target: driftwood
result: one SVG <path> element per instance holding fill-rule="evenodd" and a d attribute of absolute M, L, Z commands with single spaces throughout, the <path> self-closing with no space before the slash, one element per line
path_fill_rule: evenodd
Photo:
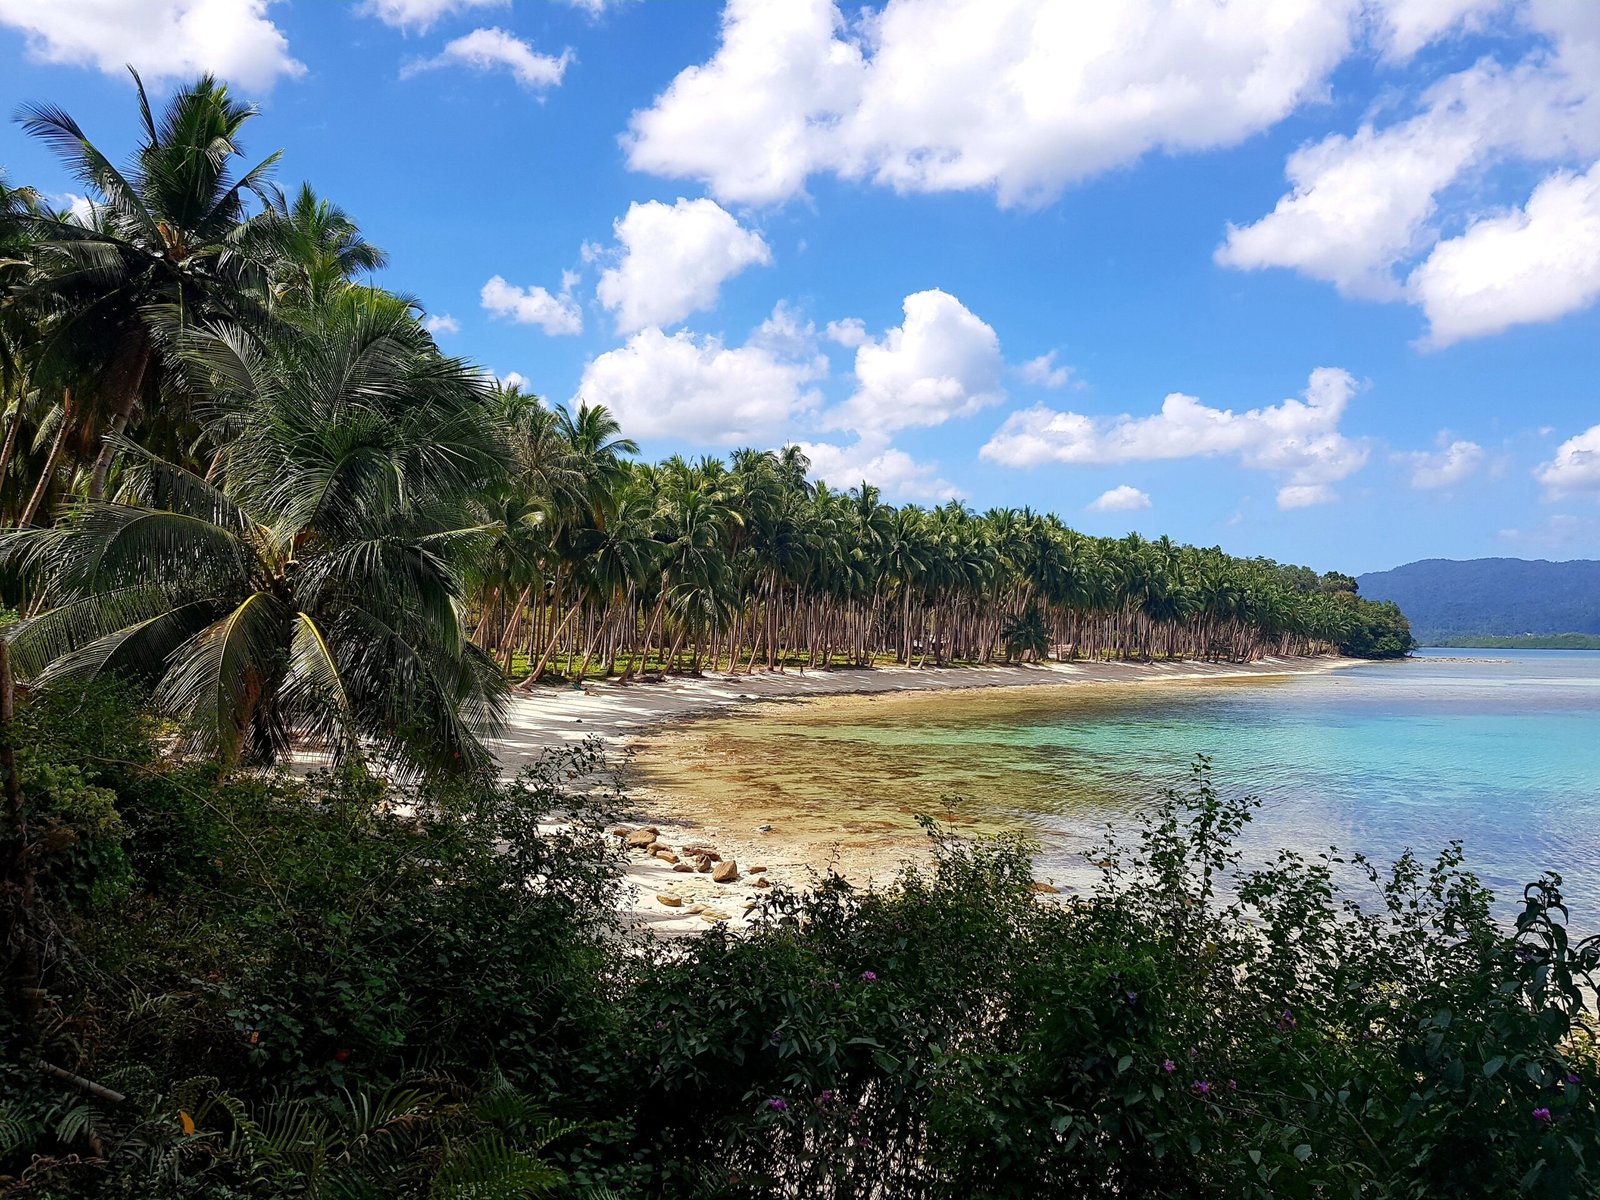
<path fill-rule="evenodd" d="M 88 1079 L 41 1060 L 36 1064 L 40 1070 L 98 1099 L 115 1104 L 123 1103 L 126 1099 L 125 1095 Z"/>

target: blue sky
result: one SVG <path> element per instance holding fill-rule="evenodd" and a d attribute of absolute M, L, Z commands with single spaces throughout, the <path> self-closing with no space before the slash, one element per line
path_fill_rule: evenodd
<path fill-rule="evenodd" d="M 43 99 L 68 108 L 102 147 L 121 154 L 136 137 L 128 61 L 161 90 L 210 67 L 261 106 L 245 147 L 256 156 L 284 147 L 279 183 L 313 182 L 392 255 L 383 283 L 420 299 L 442 344 L 560 404 L 581 396 L 610 405 L 651 455 L 800 441 L 832 485 L 873 479 L 893 498 L 1049 508 L 1090 533 L 1142 532 L 1357 572 L 1430 556 L 1587 557 L 1600 548 L 1600 4 L 1586 0 L 903 0 L 866 7 L 815 0 L 0 0 L 0 108 Z M 0 139 L 6 176 L 67 200 L 71 181 L 13 125 Z"/>

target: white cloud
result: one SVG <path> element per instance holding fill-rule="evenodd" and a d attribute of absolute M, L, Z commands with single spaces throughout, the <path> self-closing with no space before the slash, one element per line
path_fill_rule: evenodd
<path fill-rule="evenodd" d="M 858 318 L 846 318 L 828 322 L 825 328 L 825 335 L 830 341 L 847 348 L 857 348 L 869 340 L 864 321 Z"/>
<path fill-rule="evenodd" d="M 841 488 L 850 488 L 865 480 L 880 488 L 888 498 L 938 503 L 963 495 L 955 485 L 937 474 L 937 464 L 919 462 L 903 451 L 888 445 L 886 439 L 877 435 L 862 436 L 853 444 L 842 446 L 830 443 L 800 442 L 800 447 L 811 460 L 810 476 Z"/>
<path fill-rule="evenodd" d="M 1086 507 L 1090 510 L 1100 512 L 1117 512 L 1147 510 L 1153 505 L 1148 494 L 1130 485 L 1123 484 L 1108 490 Z"/>
<path fill-rule="evenodd" d="M 500 387 L 507 389 L 516 388 L 524 392 L 531 392 L 531 381 L 519 372 L 512 371 L 502 376 L 492 371 L 490 373 Z"/>
<path fill-rule="evenodd" d="M 367 0 L 358 11 L 374 16 L 390 26 L 424 32 L 442 17 L 471 9 L 508 6 L 511 0 Z"/>
<path fill-rule="evenodd" d="M 771 251 L 760 235 L 741 226 L 739 222 L 711 199 L 678 199 L 672 206 L 656 201 L 631 204 L 626 214 L 613 225 L 618 247 L 615 264 L 602 271 L 596 291 L 601 304 L 616 315 L 618 333 L 633 333 L 650 326 L 672 326 L 693 313 L 715 307 L 722 283 L 752 265 L 771 264 Z M 586 246 L 587 259 L 606 258 L 606 252 Z"/>
<path fill-rule="evenodd" d="M 449 42 L 436 57 L 409 62 L 401 71 L 402 78 L 408 78 L 422 72 L 448 66 L 461 66 L 480 71 L 507 69 L 524 88 L 539 90 L 559 85 L 573 58 L 571 50 L 564 50 L 559 57 L 537 52 L 531 44 L 500 28 L 479 28 Z"/>
<path fill-rule="evenodd" d="M 1500 332 L 1514 325 L 1549 321 L 1592 304 L 1600 295 L 1600 165 L 1599 161 L 1582 175 L 1559 172 L 1545 179 L 1535 189 L 1524 208 L 1474 222 L 1462 235 L 1439 243 L 1410 277 L 1410 288 L 1431 323 L 1426 345 L 1444 346 L 1463 339 Z"/>
<path fill-rule="evenodd" d="M 1535 472 L 1535 478 L 1549 490 L 1553 496 L 1581 492 L 1600 492 L 1600 423 L 1560 444 L 1550 461 L 1540 465 Z"/>
<path fill-rule="evenodd" d="M 1018 368 L 1019 375 L 1025 382 L 1051 389 L 1058 389 L 1067 385 L 1071 380 L 1073 372 L 1071 367 L 1056 365 L 1056 351 L 1053 350 L 1026 362 Z"/>
<path fill-rule="evenodd" d="M 1518 6 L 1463 0 L 1384 0 L 1396 53 L 1409 53 L 1422 40 L 1501 11 L 1523 23 L 1505 43 L 1524 56 L 1508 67 L 1489 54 L 1424 91 L 1414 104 L 1388 96 L 1383 110 L 1416 110 L 1386 124 L 1371 116 L 1353 135 L 1333 134 L 1292 154 L 1285 169 L 1292 188 L 1265 217 L 1230 229 L 1216 256 L 1218 263 L 1242 269 L 1285 267 L 1333 284 L 1345 295 L 1408 301 L 1420 305 L 1433 324 L 1432 345 L 1492 333 L 1522 321 L 1547 320 L 1591 303 L 1600 291 L 1583 257 L 1595 241 L 1593 185 L 1560 168 L 1540 185 L 1522 213 L 1484 212 L 1484 197 L 1494 195 L 1497 168 L 1522 162 L 1581 169 L 1600 155 L 1600 6 L 1568 0 L 1535 0 Z M 1527 283 L 1543 266 L 1523 270 L 1506 257 L 1512 252 L 1550 255 L 1551 226 L 1568 218 L 1579 222 L 1580 254 L 1560 271 L 1548 293 Z M 1448 230 L 1464 226 L 1467 233 L 1448 238 Z"/>
<path fill-rule="evenodd" d="M 1232 457 L 1243 467 L 1275 474 L 1285 481 L 1278 494 L 1279 506 L 1287 509 L 1336 499 L 1331 487 L 1365 465 L 1369 451 L 1364 443 L 1343 436 L 1338 426 L 1357 385 L 1349 373 L 1337 368 L 1318 368 L 1311 373 L 1303 398 L 1240 413 L 1206 406 L 1194 397 L 1178 393 L 1167 395 L 1158 413 L 1140 418 L 1125 414 L 1111 419 L 1037 406 L 1012 413 L 980 451 L 980 457 L 1006 466 L 1027 467 L 1050 463 L 1096 465 L 1206 457 Z"/>
<path fill-rule="evenodd" d="M 634 114 L 627 143 L 631 167 L 662 175 L 702 179 L 719 198 L 756 203 L 778 202 L 800 193 L 809 175 L 826 171 L 913 192 L 994 189 L 1001 204 L 1040 203 L 1066 186 L 1156 151 L 1181 152 L 1233 145 L 1325 93 L 1327 76 L 1349 50 L 1359 0 L 1235 0 L 1227 5 L 1137 0 L 1092 4 L 1076 0 L 892 0 L 847 20 L 832 0 L 729 0 L 724 10 L 721 44 L 709 62 L 685 69 L 649 108 Z"/>
<path fill-rule="evenodd" d="M 459 321 L 449 314 L 432 314 L 423 321 L 424 328 L 430 333 L 434 335 L 459 333 L 461 327 Z"/>
<path fill-rule="evenodd" d="M 669 336 L 653 326 L 635 333 L 624 346 L 598 356 L 587 365 L 575 399 L 607 406 L 631 435 L 721 445 L 772 444 L 783 439 L 795 418 L 819 406 L 821 398 L 811 384 L 827 374 L 827 360 L 814 353 L 814 338 L 782 306 L 740 347 L 728 347 L 719 338 L 682 331 Z"/>
<path fill-rule="evenodd" d="M 1380 0 L 1375 15 L 1380 27 L 1380 38 L 1385 56 L 1397 60 L 1408 59 L 1440 36 L 1459 30 L 1479 30 L 1489 16 L 1510 7 L 1509 0 Z"/>
<path fill-rule="evenodd" d="M 999 342 L 994 330 L 948 293 L 935 289 L 907 295 L 903 302 L 904 321 L 879 339 L 866 339 L 857 347 L 855 365 L 857 390 L 851 398 L 827 415 L 827 427 L 885 434 L 904 428 L 937 426 L 953 418 L 972 414 L 1004 398 L 1000 380 L 1003 365 Z"/>
<path fill-rule="evenodd" d="M 129 63 L 153 80 L 190 77 L 208 71 L 244 88 L 266 90 L 282 77 L 299 77 L 306 68 L 290 55 L 286 35 L 268 18 L 269 0 L 0 0 L 0 24 L 23 31 L 30 58 L 48 63 L 95 66 L 103 72 L 121 77 Z"/>
<path fill-rule="evenodd" d="M 482 307 L 494 316 L 507 318 L 518 324 L 539 325 L 546 334 L 553 336 L 579 334 L 582 330 L 582 313 L 567 291 L 553 297 L 542 285 L 520 288 L 507 282 L 503 277 L 496 275 L 486 282 L 480 293 Z"/>
<path fill-rule="evenodd" d="M 1481 446 L 1473 442 L 1459 439 L 1448 441 L 1442 435 L 1439 450 L 1435 452 L 1413 452 L 1397 455 L 1397 460 L 1412 466 L 1411 487 L 1422 490 L 1431 490 L 1452 487 L 1464 481 L 1478 471 L 1486 460 L 1486 454 Z"/>

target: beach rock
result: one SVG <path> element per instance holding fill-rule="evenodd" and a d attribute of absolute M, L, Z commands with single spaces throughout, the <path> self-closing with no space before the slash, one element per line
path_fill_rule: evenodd
<path fill-rule="evenodd" d="M 713 848 L 697 844 L 683 846 L 683 853 L 692 857 L 705 858 L 714 862 L 721 861 L 721 855 Z"/>
<path fill-rule="evenodd" d="M 765 824 L 757 827 L 757 832 L 768 833 L 773 831 L 773 826 L 769 824 Z"/>
<path fill-rule="evenodd" d="M 626 846 L 637 848 L 645 848 L 655 842 L 657 837 L 656 831 L 642 828 L 627 835 L 625 841 Z"/>
<path fill-rule="evenodd" d="M 695 870 L 700 873 L 709 873 L 713 866 L 712 861 L 708 858 L 701 857 L 696 861 Z"/>
<path fill-rule="evenodd" d="M 677 855 L 668 850 L 663 849 L 655 852 L 654 857 L 662 861 L 675 865 L 680 861 Z"/>
<path fill-rule="evenodd" d="M 655 897 L 659 903 L 667 907 L 674 908 L 682 907 L 683 901 L 681 897 L 665 894 L 659 894 Z"/>
<path fill-rule="evenodd" d="M 610 830 L 611 835 L 620 838 L 626 838 L 634 832 L 631 828 L 624 826 L 617 826 Z"/>
<path fill-rule="evenodd" d="M 717 865 L 712 873 L 713 882 L 724 883 L 730 883 L 735 881 L 739 878 L 739 874 L 736 861 L 728 860 Z"/>
<path fill-rule="evenodd" d="M 711 923 L 725 922 L 730 919 L 728 914 L 713 910 L 705 910 L 700 915 L 702 920 Z"/>
<path fill-rule="evenodd" d="M 765 865 L 757 865 L 749 868 L 747 873 L 754 874 L 758 874 L 766 872 L 769 868 Z"/>
<path fill-rule="evenodd" d="M 1032 892 L 1039 894 L 1059 894 L 1061 890 L 1047 883 L 1035 881 L 1031 885 Z"/>
<path fill-rule="evenodd" d="M 654 839 L 645 847 L 647 852 L 652 853 L 656 853 L 671 849 L 666 843 Z"/>
<path fill-rule="evenodd" d="M 770 881 L 764 876 L 756 879 L 753 886 L 759 889 L 765 889 L 771 887 Z"/>
<path fill-rule="evenodd" d="M 707 907 L 705 904 L 697 903 L 684 909 L 686 914 L 697 915 L 702 912 L 706 911 Z"/>
<path fill-rule="evenodd" d="M 695 868 L 686 863 L 678 862 L 673 864 L 672 871 L 680 873 L 693 873 Z"/>

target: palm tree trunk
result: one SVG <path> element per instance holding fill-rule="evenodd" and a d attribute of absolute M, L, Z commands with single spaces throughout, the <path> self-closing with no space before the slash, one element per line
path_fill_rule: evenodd
<path fill-rule="evenodd" d="M 64 398 L 62 418 L 44 467 L 41 472 L 34 491 L 19 519 L 19 526 L 25 526 L 31 524 L 48 490 L 62 454 L 71 424 L 71 400 L 69 392 Z"/>

